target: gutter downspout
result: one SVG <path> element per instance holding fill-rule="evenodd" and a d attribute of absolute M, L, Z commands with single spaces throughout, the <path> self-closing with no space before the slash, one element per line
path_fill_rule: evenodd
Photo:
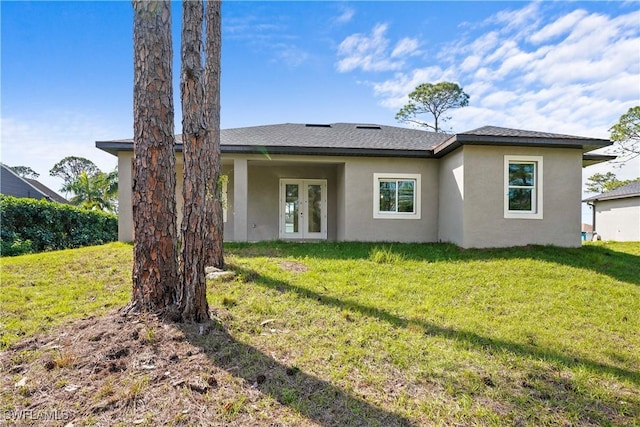
<path fill-rule="evenodd" d="M 587 202 L 587 205 L 591 207 L 592 211 L 592 240 L 596 233 L 596 216 L 595 203 L 595 199 L 593 203 L 591 203 Z"/>

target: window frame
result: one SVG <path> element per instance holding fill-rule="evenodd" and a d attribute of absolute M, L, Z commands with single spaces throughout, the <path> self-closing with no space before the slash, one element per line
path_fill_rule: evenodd
<path fill-rule="evenodd" d="M 504 155 L 504 218 L 509 219 L 543 219 L 543 156 L 511 155 Z M 509 178 L 509 166 L 512 164 L 534 164 L 534 182 L 532 186 L 518 186 L 510 185 Z M 532 188 L 532 209 L 526 211 L 509 209 L 509 190 L 513 188 Z"/>
<path fill-rule="evenodd" d="M 373 173 L 373 219 L 421 219 L 421 174 L 391 173 Z M 413 196 L 414 208 L 413 212 L 392 212 L 380 211 L 380 182 L 386 181 L 396 181 L 396 198 L 397 196 L 397 181 L 414 181 L 414 192 Z"/>

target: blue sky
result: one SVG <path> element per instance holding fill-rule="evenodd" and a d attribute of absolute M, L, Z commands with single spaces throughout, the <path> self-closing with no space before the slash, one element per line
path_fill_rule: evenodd
<path fill-rule="evenodd" d="M 420 82 L 457 81 L 470 96 L 470 106 L 453 112 L 449 125 L 455 132 L 490 125 L 608 138 L 610 128 L 627 109 L 640 103 L 640 2 L 631 2 L 265 2 L 226 1 L 223 5 L 222 128 L 291 122 L 309 123 L 356 122 L 399 125 L 393 118 L 411 90 Z M 61 183 L 47 172 L 61 158 L 72 154 L 89 158 L 105 171 L 116 167 L 115 158 L 96 149 L 94 141 L 132 137 L 132 93 L 133 71 L 132 12 L 130 1 L 94 2 L 1 2 L 1 157 L 4 164 L 30 166 L 42 175 L 39 180 L 57 190 Z M 175 98 L 179 99 L 178 86 L 181 3 L 173 3 Z M 623 179 L 640 175 L 640 163 L 636 162 L 618 170 L 608 165 L 586 168 L 584 176 L 610 169 Z M 176 103 L 176 133 L 180 132 L 179 102 Z"/>

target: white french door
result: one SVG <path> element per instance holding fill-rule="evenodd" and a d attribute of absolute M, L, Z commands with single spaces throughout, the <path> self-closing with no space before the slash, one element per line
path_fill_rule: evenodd
<path fill-rule="evenodd" d="M 280 197 L 279 232 L 280 238 L 311 239 L 327 239 L 327 189 L 326 180 L 280 179 Z"/>

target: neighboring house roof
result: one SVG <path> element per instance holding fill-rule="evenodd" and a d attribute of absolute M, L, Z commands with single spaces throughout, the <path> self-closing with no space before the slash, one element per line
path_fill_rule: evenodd
<path fill-rule="evenodd" d="M 582 222 L 582 226 L 581 231 L 584 232 L 593 232 L 593 227 L 591 224 L 583 223 Z"/>
<path fill-rule="evenodd" d="M 44 199 L 60 203 L 68 203 L 68 201 L 41 183 L 35 180 L 21 177 L 4 164 L 1 164 L 0 187 L 0 193 L 17 197 L 25 198 Z"/>
<path fill-rule="evenodd" d="M 611 191 L 599 194 L 588 198 L 583 200 L 584 202 L 595 201 L 601 201 L 618 199 L 625 198 L 636 197 L 640 197 L 640 181 L 635 181 Z"/>
<path fill-rule="evenodd" d="M 33 186 L 46 196 L 46 198 L 52 201 L 59 203 L 68 204 L 69 201 L 48 187 L 38 181 L 34 179 L 24 178 L 27 182 Z"/>
<path fill-rule="evenodd" d="M 288 124 L 283 124 L 247 127 L 221 130 L 221 153 L 252 153 L 287 154 L 385 156 L 438 158 L 465 144 L 543 146 L 581 148 L 584 152 L 610 145 L 611 141 L 600 139 L 487 126 L 471 131 L 452 135 L 415 129 L 381 125 L 345 123 L 321 124 Z M 96 141 L 96 147 L 115 155 L 121 150 L 132 150 L 132 139 L 111 141 Z M 176 150 L 182 150 L 181 135 L 176 137 Z"/>

